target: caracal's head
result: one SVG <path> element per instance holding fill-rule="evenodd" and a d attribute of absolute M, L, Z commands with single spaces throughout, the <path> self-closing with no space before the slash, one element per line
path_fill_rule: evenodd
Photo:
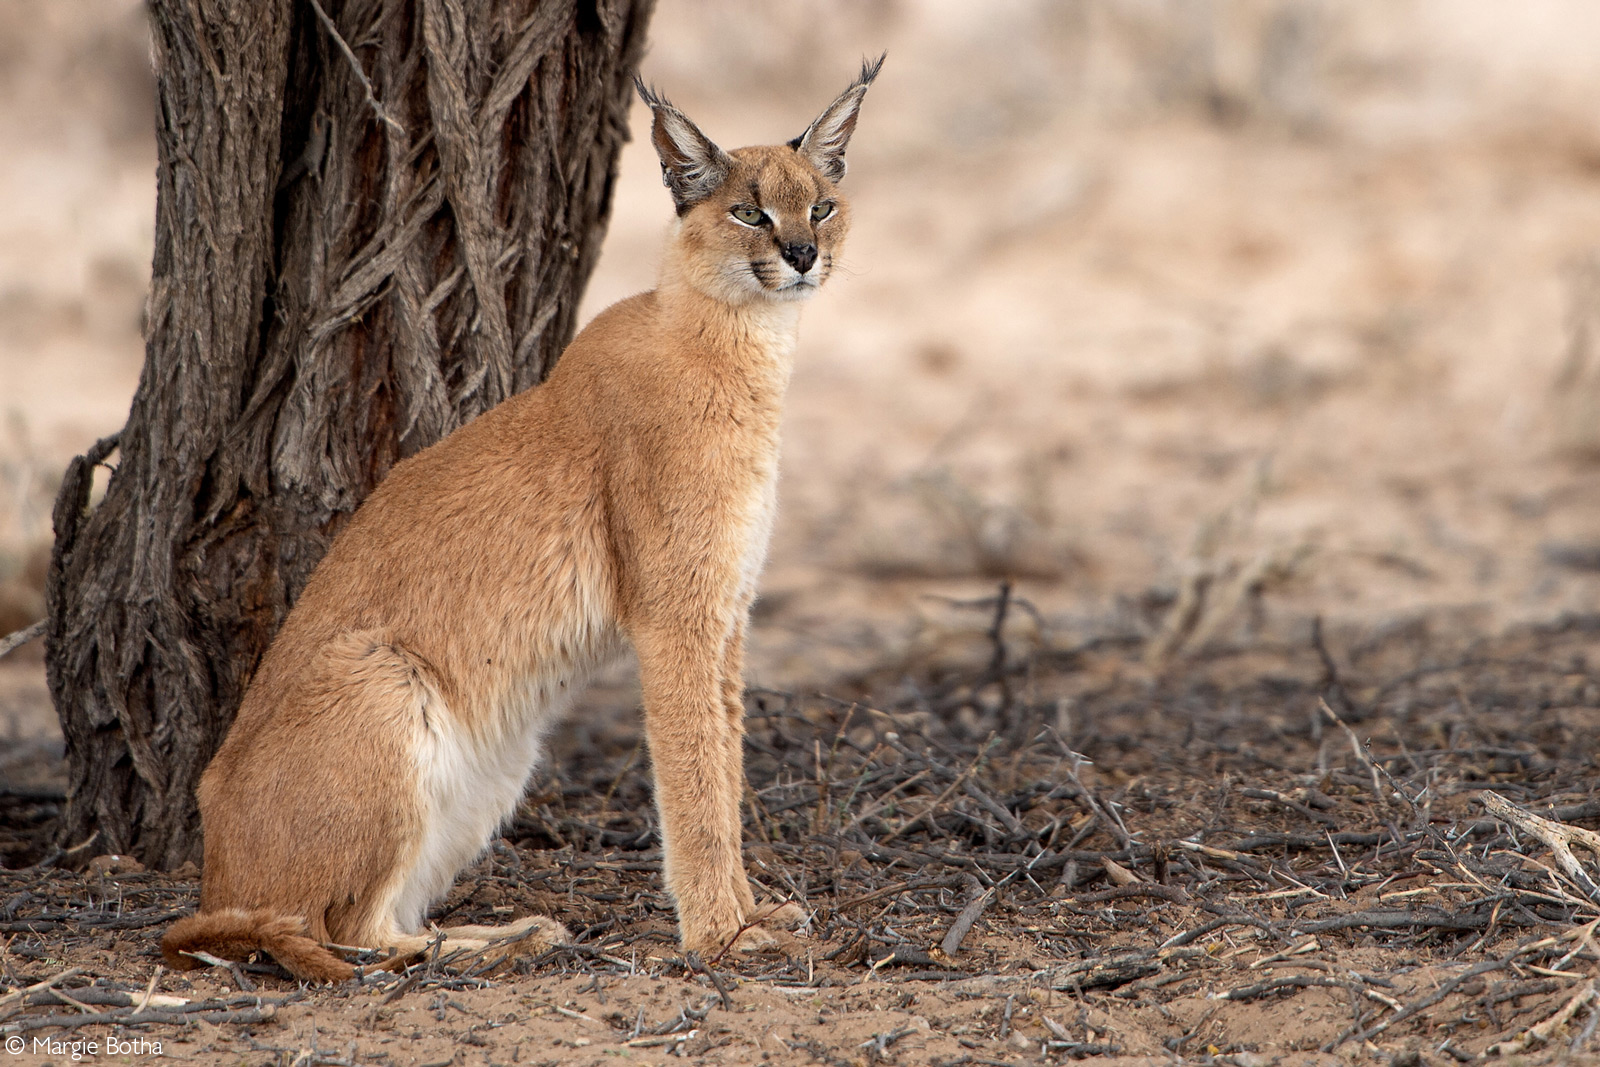
<path fill-rule="evenodd" d="M 638 81 L 638 90 L 653 112 L 652 139 L 680 219 L 667 267 L 694 288 L 728 303 L 802 300 L 816 292 L 831 274 L 849 224 L 849 206 L 836 186 L 846 172 L 845 154 L 863 98 L 882 65 L 883 57 L 864 64 L 858 78 L 799 136 L 783 145 L 747 147 L 725 152 L 673 105 Z"/>

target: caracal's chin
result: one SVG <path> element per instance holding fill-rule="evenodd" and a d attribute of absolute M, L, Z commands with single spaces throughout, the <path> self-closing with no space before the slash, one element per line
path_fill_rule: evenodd
<path fill-rule="evenodd" d="M 757 281 L 755 285 L 760 294 L 772 300 L 783 302 L 804 301 L 815 295 L 819 290 L 826 279 L 819 277 L 814 273 L 802 274 L 786 266 L 782 275 L 770 286 Z"/>
<path fill-rule="evenodd" d="M 799 282 L 774 290 L 766 290 L 763 294 L 774 301 L 783 302 L 800 302 L 808 300 L 820 290 L 820 283 Z"/>

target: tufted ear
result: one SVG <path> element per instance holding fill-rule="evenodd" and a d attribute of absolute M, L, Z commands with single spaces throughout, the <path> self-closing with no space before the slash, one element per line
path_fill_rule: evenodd
<path fill-rule="evenodd" d="M 646 104 L 651 108 L 653 119 L 651 137 L 661 163 L 664 183 L 669 189 L 680 214 L 708 196 L 724 181 L 732 166 L 732 160 L 724 151 L 702 133 L 692 121 L 663 97 L 649 88 L 636 76 L 635 87 Z"/>
<path fill-rule="evenodd" d="M 789 143 L 831 181 L 837 183 L 846 173 L 845 151 L 856 124 L 859 108 L 868 88 L 879 72 L 886 57 L 886 52 L 874 61 L 864 61 L 859 76 L 807 129 L 802 135 Z"/>

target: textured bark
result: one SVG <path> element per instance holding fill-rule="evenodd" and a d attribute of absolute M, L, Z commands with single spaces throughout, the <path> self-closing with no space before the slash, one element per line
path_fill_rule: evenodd
<path fill-rule="evenodd" d="M 61 837 L 166 867 L 199 857 L 197 778 L 224 736 L 252 670 L 335 532 L 392 465 L 512 394 L 542 380 L 571 336 L 578 299 L 598 254 L 651 0 L 152 0 L 159 154 L 156 246 L 146 322 L 146 362 L 126 427 L 71 464 L 55 506 L 56 544 L 48 590 L 50 685 L 66 738 L 71 784 Z M 103 502 L 89 509 L 94 468 L 116 456 Z"/>

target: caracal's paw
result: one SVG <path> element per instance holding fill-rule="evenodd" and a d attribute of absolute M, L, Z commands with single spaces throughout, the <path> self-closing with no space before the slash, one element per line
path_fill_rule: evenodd
<path fill-rule="evenodd" d="M 745 954 L 779 954 L 790 956 L 798 955 L 799 943 L 790 932 L 803 926 L 810 919 L 804 909 L 792 902 L 775 902 L 756 906 L 749 913 L 746 927 L 734 942 L 733 951 Z"/>
<path fill-rule="evenodd" d="M 526 917 L 502 928 L 498 936 L 491 939 L 488 948 L 492 950 L 503 949 L 510 956 L 528 956 L 541 954 L 555 947 L 572 943 L 571 935 L 564 925 L 548 917 L 535 915 Z"/>
<path fill-rule="evenodd" d="M 750 914 L 749 921 L 770 927 L 788 931 L 798 930 L 809 921 L 809 917 L 804 909 L 794 902 L 765 903 L 754 908 Z"/>
<path fill-rule="evenodd" d="M 686 952 L 696 953 L 704 960 L 709 961 L 717 959 L 730 952 L 746 955 L 755 954 L 790 954 L 795 944 L 794 937 L 781 930 L 776 930 L 760 923 L 750 923 L 736 927 L 726 933 L 703 930 L 697 933 L 686 929 L 683 935 L 683 946 Z"/>
<path fill-rule="evenodd" d="M 784 930 L 770 927 L 763 924 L 757 924 L 748 927 L 736 938 L 732 947 L 732 951 L 746 955 L 777 955 L 792 956 L 796 954 L 798 943 L 795 937 Z"/>
<path fill-rule="evenodd" d="M 480 949 L 467 953 L 453 968 L 476 974 L 497 974 L 519 958 L 537 957 L 560 945 L 571 944 L 571 934 L 566 933 L 566 928 L 556 921 L 538 915 L 508 926 L 505 933 L 491 939 Z"/>
<path fill-rule="evenodd" d="M 440 962 L 450 971 L 459 973 L 488 974 L 496 972 L 516 958 L 538 956 L 558 946 L 571 943 L 570 934 L 563 925 L 545 916 L 531 916 L 501 927 L 469 926 L 446 928 L 438 933 L 442 937 Z"/>
<path fill-rule="evenodd" d="M 479 954 L 483 962 L 483 973 L 491 974 L 499 971 L 515 959 L 538 956 L 557 946 L 571 943 L 571 935 L 562 924 L 543 916 L 530 916 L 506 926 L 497 936 L 489 939 Z"/>

